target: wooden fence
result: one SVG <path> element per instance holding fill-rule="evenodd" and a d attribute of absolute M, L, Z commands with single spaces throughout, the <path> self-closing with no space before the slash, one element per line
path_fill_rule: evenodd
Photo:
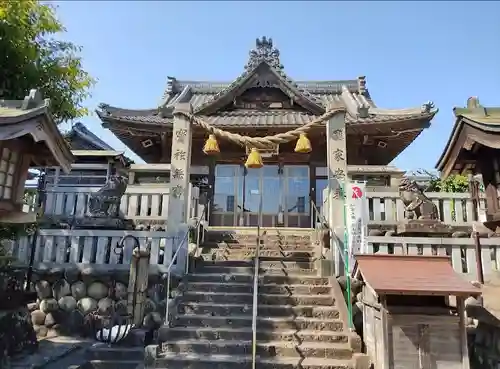
<path fill-rule="evenodd" d="M 445 255 L 451 257 L 452 265 L 455 271 L 465 276 L 471 280 L 477 279 L 477 269 L 476 254 L 474 240 L 470 238 L 438 238 L 416 237 L 399 237 L 369 236 L 367 239 L 368 246 L 367 253 L 399 254 L 418 255 Z M 500 271 L 500 238 L 486 238 L 480 240 L 481 244 L 482 269 L 486 277 L 494 271 Z"/>
<path fill-rule="evenodd" d="M 171 262 L 176 250 L 180 247 L 186 252 L 179 252 L 179 257 L 176 263 L 178 268 L 183 268 L 187 257 L 188 233 L 188 225 L 181 225 L 176 231 L 168 232 L 105 230 L 72 230 L 50 229 L 40 230 L 34 242 L 33 236 L 21 238 L 10 243 L 9 248 L 12 254 L 19 262 L 29 265 L 32 247 L 34 247 L 34 267 L 73 267 L 91 264 L 105 266 L 112 269 L 129 268 L 133 249 L 137 246 L 132 238 L 126 239 L 121 250 L 117 246 L 122 238 L 128 234 L 137 237 L 141 248 L 151 247 L 150 265 L 161 271 L 165 272 Z"/>

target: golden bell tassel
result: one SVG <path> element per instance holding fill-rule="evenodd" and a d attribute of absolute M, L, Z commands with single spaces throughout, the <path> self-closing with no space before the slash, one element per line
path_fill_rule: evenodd
<path fill-rule="evenodd" d="M 297 141 L 296 146 L 294 151 L 298 153 L 310 153 L 312 150 L 311 143 L 306 134 L 305 133 L 301 133 L 298 140 Z"/>
<path fill-rule="evenodd" d="M 249 154 L 245 164 L 246 169 L 247 168 L 253 168 L 257 169 L 263 167 L 263 162 L 261 156 L 259 152 L 256 148 L 252 148 L 250 153 Z"/>
<path fill-rule="evenodd" d="M 216 139 L 216 135 L 210 134 L 204 145 L 203 150 L 203 152 L 207 155 L 212 155 L 219 154 L 220 150 Z"/>

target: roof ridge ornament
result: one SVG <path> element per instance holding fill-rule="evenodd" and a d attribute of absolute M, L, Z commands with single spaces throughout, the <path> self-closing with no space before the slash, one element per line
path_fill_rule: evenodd
<path fill-rule="evenodd" d="M 424 103 L 421 108 L 422 113 L 429 113 L 435 108 L 435 104 L 431 101 L 427 101 L 429 102 Z"/>
<path fill-rule="evenodd" d="M 280 61 L 280 53 L 277 48 L 273 47 L 273 43 L 272 38 L 267 38 L 264 35 L 261 39 L 257 38 L 256 41 L 256 47 L 249 52 L 249 58 L 247 63 L 245 66 L 245 70 L 251 70 L 261 63 L 261 62 L 265 62 L 275 69 L 278 70 L 282 70 L 283 66 Z"/>
<path fill-rule="evenodd" d="M 480 108 L 482 107 L 477 96 L 472 96 L 467 99 L 467 109 L 475 109 Z"/>
<path fill-rule="evenodd" d="M 50 106 L 50 100 L 49 98 L 43 99 L 40 91 L 36 89 L 31 89 L 29 93 L 24 99 L 22 103 L 21 108 L 23 110 L 27 110 L 37 108 L 42 106 L 43 105 L 48 106 L 46 107 Z"/>

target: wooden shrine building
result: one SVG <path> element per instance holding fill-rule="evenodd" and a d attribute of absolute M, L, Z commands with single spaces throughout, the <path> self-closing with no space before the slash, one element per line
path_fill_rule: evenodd
<path fill-rule="evenodd" d="M 271 40 L 264 37 L 257 40 L 240 77 L 228 82 L 183 80 L 168 76 L 168 84 L 161 104 L 150 109 L 134 110 L 101 104 L 98 113 L 104 127 L 109 129 L 127 146 L 148 163 L 169 163 L 171 159 L 173 110 L 177 104 L 191 103 L 193 114 L 219 129 L 253 137 L 272 135 L 302 126 L 322 115 L 333 105 L 345 107 L 347 127 L 347 159 L 349 165 L 387 165 L 413 141 L 430 123 L 437 111 L 431 102 L 412 108 L 395 110 L 378 108 L 367 88 L 365 76 L 350 80 L 295 81 L 286 72 L 280 60 L 280 53 Z M 220 154 L 215 158 L 204 155 L 202 149 L 207 138 L 206 131 L 198 127 L 193 127 L 191 161 L 191 181 L 207 182 L 208 198 L 212 200 L 211 225 L 256 225 L 254 214 L 259 210 L 254 194 L 262 192 L 263 202 L 264 226 L 310 227 L 310 199 L 317 199 L 327 185 L 327 146 L 324 126 L 314 128 L 308 133 L 313 150 L 308 154 L 294 153 L 294 143 L 280 145 L 263 156 L 265 166 L 260 169 L 246 169 L 243 165 L 248 154 L 246 149 L 230 142 L 219 140 Z"/>
<path fill-rule="evenodd" d="M 452 132 L 445 148 L 436 166 L 444 178 L 452 174 L 481 174 L 486 194 L 486 225 L 494 230 L 500 225 L 500 107 L 487 108 L 481 105 L 477 97 L 472 97 L 467 100 L 467 108 L 453 108 L 456 119 Z"/>

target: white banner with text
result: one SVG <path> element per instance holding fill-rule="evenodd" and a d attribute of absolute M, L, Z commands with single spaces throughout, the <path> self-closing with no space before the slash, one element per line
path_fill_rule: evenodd
<path fill-rule="evenodd" d="M 368 214 L 369 208 L 368 199 L 366 195 L 366 187 L 365 183 L 351 183 L 347 186 L 346 197 L 346 222 L 348 234 L 348 247 L 349 273 L 351 273 L 354 267 L 355 262 L 353 255 L 357 253 L 363 253 L 367 252 L 367 246 L 366 239 L 368 231 L 367 227 L 369 218 Z"/>

